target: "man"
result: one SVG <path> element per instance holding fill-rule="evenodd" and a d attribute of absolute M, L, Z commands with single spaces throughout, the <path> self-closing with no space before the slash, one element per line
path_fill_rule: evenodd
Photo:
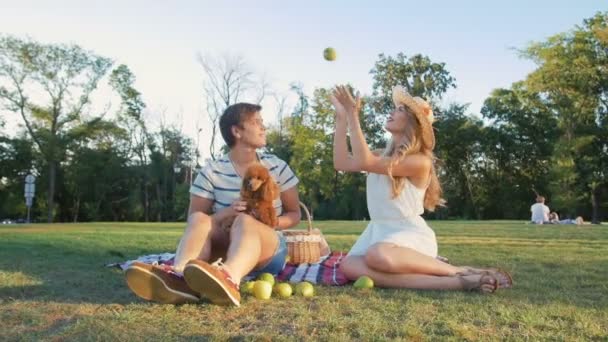
<path fill-rule="evenodd" d="M 550 209 L 545 204 L 545 198 L 542 196 L 536 196 L 536 203 L 531 206 L 531 221 L 536 224 L 549 223 L 549 217 Z"/>
<path fill-rule="evenodd" d="M 286 242 L 280 230 L 297 225 L 301 218 L 297 188 L 298 178 L 284 161 L 271 154 L 261 154 L 256 151 L 266 145 L 265 129 L 260 112 L 261 106 L 247 103 L 238 103 L 227 108 L 220 119 L 220 132 L 231 151 L 217 160 L 208 162 L 192 184 L 187 226 L 178 246 L 173 268 L 134 263 L 126 271 L 127 283 L 133 292 L 143 298 L 163 303 L 177 303 L 195 302 L 201 297 L 205 297 L 215 304 L 240 306 L 240 295 L 238 289 L 241 279 L 251 272 L 277 274 L 284 268 L 287 252 Z M 279 217 L 278 227 L 269 227 L 249 215 L 242 213 L 246 207 L 239 197 L 243 177 L 248 167 L 258 163 L 266 167 L 281 190 L 280 196 L 273 204 Z M 222 229 L 222 223 L 234 220 L 228 229 Z"/>

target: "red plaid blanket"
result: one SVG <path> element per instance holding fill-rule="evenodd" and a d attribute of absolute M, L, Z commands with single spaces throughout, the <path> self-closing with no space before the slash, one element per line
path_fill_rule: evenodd
<path fill-rule="evenodd" d="M 339 286 L 346 284 L 348 280 L 340 270 L 339 267 L 340 261 L 346 256 L 346 252 L 332 252 L 329 256 L 323 257 L 319 263 L 311 264 L 304 264 L 296 265 L 288 263 L 276 278 L 280 281 L 285 281 L 294 283 L 306 281 L 316 284 Z"/>
<path fill-rule="evenodd" d="M 323 257 L 319 263 L 311 264 L 304 264 L 296 265 L 288 263 L 276 278 L 280 281 L 286 281 L 295 283 L 304 281 L 308 281 L 314 284 L 319 284 L 335 286 L 345 285 L 348 281 L 344 275 L 340 272 L 339 267 L 340 262 L 346 254 L 346 252 L 332 252 L 329 256 Z M 162 254 L 146 255 L 134 260 L 118 263 L 107 264 L 106 267 L 117 267 L 123 270 L 127 269 L 132 262 L 137 261 L 150 264 L 167 265 L 173 265 L 174 253 L 164 253 Z"/>
<path fill-rule="evenodd" d="M 300 264 L 298 265 L 287 263 L 284 269 L 278 274 L 277 279 L 280 281 L 285 281 L 295 283 L 306 281 L 316 284 L 335 286 L 342 286 L 349 282 L 339 268 L 340 263 L 347 253 L 339 251 L 333 251 L 330 255 L 323 257 L 319 263 L 309 264 Z M 148 255 L 140 257 L 136 260 L 132 260 L 121 263 L 114 263 L 105 265 L 108 267 L 118 267 L 124 271 L 132 262 L 137 261 L 150 264 L 169 265 L 173 265 L 173 262 L 175 254 L 171 253 L 164 253 L 162 254 Z M 448 263 L 447 258 L 439 256 L 437 258 L 442 261 Z"/>

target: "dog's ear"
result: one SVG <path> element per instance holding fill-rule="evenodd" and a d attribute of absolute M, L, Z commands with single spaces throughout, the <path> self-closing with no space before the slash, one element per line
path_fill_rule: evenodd
<path fill-rule="evenodd" d="M 279 196 L 279 190 L 278 186 L 272 177 L 270 177 L 264 182 L 261 196 L 264 202 L 271 202 Z"/>
<path fill-rule="evenodd" d="M 248 171 L 243 179 L 241 186 L 240 194 L 242 199 L 248 199 L 252 197 L 249 189 L 249 185 L 250 175 Z"/>

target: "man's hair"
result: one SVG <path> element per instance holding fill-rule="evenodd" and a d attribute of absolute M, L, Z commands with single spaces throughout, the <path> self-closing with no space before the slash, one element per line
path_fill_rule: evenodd
<path fill-rule="evenodd" d="M 219 125 L 221 134 L 225 142 L 230 148 L 234 146 L 236 142 L 236 140 L 231 130 L 232 126 L 238 126 L 242 128 L 242 124 L 245 120 L 250 118 L 254 114 L 261 111 L 262 107 L 259 105 L 247 103 L 237 103 L 226 108 L 220 118 Z"/>
<path fill-rule="evenodd" d="M 543 203 L 545 200 L 546 199 L 542 196 L 537 196 L 536 198 L 536 202 L 539 203 Z"/>

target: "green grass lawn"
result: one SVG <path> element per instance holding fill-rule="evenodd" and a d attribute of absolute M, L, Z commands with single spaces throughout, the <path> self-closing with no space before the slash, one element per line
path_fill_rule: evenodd
<path fill-rule="evenodd" d="M 132 295 L 126 286 L 121 271 L 103 267 L 106 263 L 127 260 L 145 254 L 173 251 L 183 229 L 183 224 L 110 223 L 0 226 L 0 340 L 164 340 L 246 340 L 250 339 L 305 340 L 518 340 L 608 340 L 608 226 L 536 226 L 510 221 L 429 221 L 437 234 L 441 254 L 455 264 L 498 266 L 512 271 L 516 287 L 487 296 L 475 293 L 376 289 L 363 293 L 351 287 L 316 287 L 317 295 L 311 299 L 296 297 L 266 301 L 245 297 L 240 308 L 228 308 L 205 304 L 176 306 L 148 303 Z M 333 250 L 347 250 L 365 226 L 365 222 L 326 221 L 314 224 L 324 230 Z"/>

